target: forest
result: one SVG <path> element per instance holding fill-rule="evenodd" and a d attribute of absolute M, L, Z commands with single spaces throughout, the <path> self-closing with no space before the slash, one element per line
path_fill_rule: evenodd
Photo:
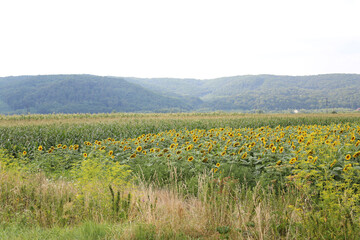
<path fill-rule="evenodd" d="M 360 74 L 323 74 L 325 75 L 299 76 L 251 75 L 199 80 L 195 79 L 155 78 L 147 78 L 108 77 L 89 75 L 51 75 L 0 77 L 0 114 L 17 114 L 38 113 L 42 114 L 55 113 L 99 113 L 122 112 L 196 112 L 219 111 L 256 112 L 271 112 L 292 111 L 296 109 L 315 111 L 321 109 L 346 109 L 355 110 L 360 107 Z"/>

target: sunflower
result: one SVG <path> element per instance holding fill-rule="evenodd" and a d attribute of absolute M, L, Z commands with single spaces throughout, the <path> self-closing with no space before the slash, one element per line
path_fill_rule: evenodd
<path fill-rule="evenodd" d="M 86 157 L 88 156 L 87 153 L 83 153 L 83 157 L 87 158 Z"/>
<path fill-rule="evenodd" d="M 289 162 L 290 164 L 294 164 L 297 160 L 296 158 L 292 158 Z"/>
<path fill-rule="evenodd" d="M 247 157 L 247 152 L 245 152 L 242 156 L 241 158 L 244 159 Z"/>
<path fill-rule="evenodd" d="M 351 159 L 351 155 L 349 154 L 348 153 L 345 157 L 346 160 L 350 160 Z"/>
<path fill-rule="evenodd" d="M 44 148 L 40 145 L 38 148 L 38 151 L 42 151 L 43 149 Z"/>
<path fill-rule="evenodd" d="M 66 149 L 67 147 L 68 146 L 64 145 L 63 144 L 62 149 Z"/>
<path fill-rule="evenodd" d="M 282 153 L 283 153 L 284 149 L 284 147 L 280 147 L 279 152 Z"/>
<path fill-rule="evenodd" d="M 360 156 L 360 151 L 358 152 L 357 152 L 352 156 L 355 158 L 359 156 Z"/>
<path fill-rule="evenodd" d="M 132 159 L 136 157 L 137 156 L 136 153 L 134 153 L 129 157 Z"/>
<path fill-rule="evenodd" d="M 273 146 L 272 148 L 272 152 L 275 153 L 276 149 L 276 146 Z"/>
<path fill-rule="evenodd" d="M 334 166 L 336 164 L 337 160 L 336 159 L 331 163 L 330 168 Z"/>
<path fill-rule="evenodd" d="M 181 152 L 183 151 L 179 150 L 175 153 L 177 154 L 181 154 Z"/>
<path fill-rule="evenodd" d="M 62 144 L 58 144 L 57 147 L 57 148 L 61 148 L 62 146 Z M 85 143 L 87 143 L 86 141 Z"/>
<path fill-rule="evenodd" d="M 194 159 L 193 155 L 192 157 L 191 155 L 188 159 L 189 162 L 193 161 Z"/>
<path fill-rule="evenodd" d="M 191 144 L 186 147 L 186 151 L 188 151 L 192 149 L 193 147 L 193 145 Z"/>
<path fill-rule="evenodd" d="M 146 152 L 148 151 L 144 150 L 141 152 L 145 155 L 148 153 Z"/>
<path fill-rule="evenodd" d="M 24 156 L 28 153 L 26 151 L 23 151 L 23 156 Z"/>
<path fill-rule="evenodd" d="M 208 161 L 208 158 L 205 158 L 201 161 L 205 163 Z"/>
<path fill-rule="evenodd" d="M 218 163 L 217 162 L 216 167 L 220 167 L 220 163 Z"/>
<path fill-rule="evenodd" d="M 278 161 L 277 161 L 276 165 L 279 165 L 283 162 L 280 160 Z"/>
<path fill-rule="evenodd" d="M 110 155 L 108 156 L 112 156 L 113 155 L 113 151 L 111 149 L 108 154 Z"/>
<path fill-rule="evenodd" d="M 140 146 L 139 145 L 136 149 L 137 152 L 141 152 L 142 151 L 142 147 Z"/>
<path fill-rule="evenodd" d="M 344 171 L 346 172 L 347 171 L 352 167 L 352 164 L 349 164 L 345 165 L 345 166 L 343 170 Z"/>

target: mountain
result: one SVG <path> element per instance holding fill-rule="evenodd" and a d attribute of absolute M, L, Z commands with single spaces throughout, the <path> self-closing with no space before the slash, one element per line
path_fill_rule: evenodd
<path fill-rule="evenodd" d="M 24 113 L 28 112 L 35 113 L 89 113 L 110 112 L 114 111 L 123 112 L 153 112 L 176 111 L 187 111 L 192 110 L 192 106 L 183 100 L 169 97 L 153 92 L 133 83 L 128 82 L 121 78 L 106 77 L 102 77 L 90 75 L 43 75 L 39 76 L 25 76 L 0 78 L 0 112 L 5 113 Z"/>
<path fill-rule="evenodd" d="M 141 85 L 146 88 L 163 92 L 173 93 L 182 96 L 190 96 L 200 98 L 203 102 L 198 108 L 209 111 L 220 110 L 236 110 L 245 111 L 257 109 L 264 110 L 278 111 L 290 109 L 311 109 L 334 108 L 350 108 L 355 109 L 360 107 L 360 74 L 322 74 L 324 75 L 301 76 L 254 75 L 237 76 L 203 80 L 189 79 L 178 79 L 156 78 L 151 79 L 129 78 L 124 79 Z"/>
<path fill-rule="evenodd" d="M 94 113 L 115 111 L 120 112 L 167 112 L 190 111 L 251 111 L 255 110 L 272 111 L 280 111 L 292 109 L 305 109 L 342 108 L 356 109 L 360 107 L 360 74 L 324 74 L 323 75 L 301 76 L 253 75 L 237 76 L 203 80 L 193 79 L 158 78 L 103 77 L 91 75 L 51 75 L 4 77 L 0 78 L 0 113 Z"/>

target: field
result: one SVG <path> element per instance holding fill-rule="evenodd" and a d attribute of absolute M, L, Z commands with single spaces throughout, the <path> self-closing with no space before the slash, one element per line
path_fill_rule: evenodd
<path fill-rule="evenodd" d="M 235 113 L 173 114 L 114 114 L 34 115 L 0 116 L 0 239 L 333 239 L 356 239 L 360 232 L 360 113 L 334 114 L 239 114 Z"/>

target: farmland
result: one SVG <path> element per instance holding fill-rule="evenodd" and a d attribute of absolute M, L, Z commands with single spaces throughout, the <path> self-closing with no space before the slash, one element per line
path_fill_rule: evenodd
<path fill-rule="evenodd" d="M 235 113 L 143 114 L 113 114 L 26 115 L 0 116 L 0 225 L 0 239 L 44 238 L 83 239 L 282 239 L 353 239 L 360 234 L 360 174 L 360 114 L 239 114 Z"/>

